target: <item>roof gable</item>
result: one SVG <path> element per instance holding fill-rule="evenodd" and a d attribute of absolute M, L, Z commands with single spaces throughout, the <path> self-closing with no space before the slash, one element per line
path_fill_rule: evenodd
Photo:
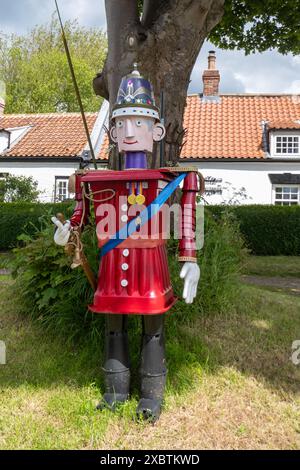
<path fill-rule="evenodd" d="M 28 127 L 27 133 L 19 139 L 5 152 L 5 156 L 10 157 L 72 157 L 79 156 L 84 148 L 87 140 L 82 122 L 80 113 L 54 113 L 52 114 L 3 115 L 0 116 L 0 128 L 9 129 Z M 86 116 L 89 128 L 91 133 L 97 117 L 97 113 L 87 113 Z"/>

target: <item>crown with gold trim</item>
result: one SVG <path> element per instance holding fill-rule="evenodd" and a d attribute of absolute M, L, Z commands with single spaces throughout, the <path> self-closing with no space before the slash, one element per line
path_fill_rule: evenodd
<path fill-rule="evenodd" d="M 112 119 L 123 116 L 141 116 L 153 118 L 159 121 L 159 110 L 155 103 L 154 95 L 152 86 L 149 80 L 141 76 L 137 68 L 137 64 L 135 62 L 133 71 L 122 79 L 119 89 L 116 103 L 113 108 L 112 115 Z"/>

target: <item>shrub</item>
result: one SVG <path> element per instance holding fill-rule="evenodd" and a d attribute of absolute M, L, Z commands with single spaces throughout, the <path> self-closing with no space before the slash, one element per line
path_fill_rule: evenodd
<path fill-rule="evenodd" d="M 87 306 L 92 300 L 92 291 L 81 269 L 70 270 L 70 261 L 62 248 L 55 245 L 53 239 L 53 228 L 49 223 L 49 219 L 44 217 L 41 230 L 34 237 L 28 234 L 20 237 L 25 246 L 15 249 L 14 272 L 16 283 L 12 286 L 14 293 L 23 303 L 22 309 L 26 313 L 48 327 L 54 328 L 57 332 L 64 333 L 68 338 L 85 337 L 91 340 L 97 339 L 98 348 L 103 326 L 103 315 L 94 315 L 87 311 Z M 208 216 L 205 224 L 206 238 L 204 249 L 198 254 L 202 272 L 198 298 L 193 305 L 188 305 L 181 301 L 177 303 L 172 313 L 177 318 L 178 322 L 192 320 L 200 311 L 208 315 L 212 312 L 223 312 L 232 303 L 237 292 L 236 282 L 240 264 L 244 254 L 237 224 L 230 214 L 224 213 L 218 222 L 213 221 L 212 216 Z M 83 234 L 83 241 L 88 259 L 94 271 L 98 270 L 97 244 L 94 227 L 87 227 Z M 179 278 L 179 272 L 180 266 L 174 255 L 174 242 L 171 242 L 172 246 L 169 262 L 175 292 L 181 299 L 183 283 Z M 133 332 L 137 329 L 138 322 L 132 318 Z"/>
<path fill-rule="evenodd" d="M 24 246 L 14 249 L 14 258 L 11 264 L 16 281 L 12 287 L 15 294 L 22 303 L 22 310 L 44 326 L 53 329 L 58 333 L 65 333 L 66 337 L 71 339 L 88 330 L 92 335 L 99 330 L 90 327 L 97 322 L 97 317 L 87 311 L 87 306 L 92 300 L 92 290 L 80 267 L 74 270 L 70 269 L 71 259 L 64 253 L 64 248 L 56 245 L 53 240 L 54 228 L 47 217 L 43 216 L 40 221 L 41 228 L 34 236 L 25 234 L 18 238 L 23 242 Z M 96 272 L 97 268 L 97 255 L 96 239 L 93 228 L 86 228 L 83 235 L 83 242 L 86 248 L 85 252 L 91 265 Z"/>
<path fill-rule="evenodd" d="M 41 228 L 41 215 L 47 215 L 49 219 L 58 212 L 64 212 L 67 216 L 70 215 L 73 205 L 68 203 L 55 204 L 33 203 L 0 203 L 0 250 L 8 250 L 18 245 L 18 238 L 23 232 L 31 236 Z"/>
<path fill-rule="evenodd" d="M 228 210 L 235 215 L 239 223 L 241 232 L 250 251 L 256 255 L 281 255 L 296 256 L 300 255 L 300 206 L 292 206 L 244 205 L 246 206 L 233 206 L 226 208 L 226 206 L 207 206 L 206 211 L 218 218 L 223 212 Z"/>

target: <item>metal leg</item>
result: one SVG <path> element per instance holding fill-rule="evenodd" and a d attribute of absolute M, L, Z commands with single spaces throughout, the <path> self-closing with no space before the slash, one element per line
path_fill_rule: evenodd
<path fill-rule="evenodd" d="M 137 410 L 137 415 L 154 422 L 159 418 L 163 399 L 167 372 L 165 355 L 164 332 L 164 315 L 143 316 L 143 335 L 141 357 L 141 366 L 140 370 L 141 380 L 141 398 Z"/>
<path fill-rule="evenodd" d="M 127 315 L 107 315 L 106 320 L 105 347 L 105 358 L 103 367 L 105 383 L 105 393 L 102 400 L 97 408 L 101 409 L 107 407 L 114 409 L 118 403 L 123 403 L 129 398 L 130 378 L 130 368 L 128 341 L 127 328 Z"/>

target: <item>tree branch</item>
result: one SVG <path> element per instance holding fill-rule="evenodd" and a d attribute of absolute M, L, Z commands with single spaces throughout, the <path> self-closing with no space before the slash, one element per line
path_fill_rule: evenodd
<path fill-rule="evenodd" d="M 93 82 L 93 86 L 96 94 L 102 96 L 107 99 L 110 99 L 112 94 L 114 94 L 118 88 L 122 74 L 130 72 L 122 70 L 122 57 L 130 48 L 134 49 L 136 44 L 129 45 L 129 36 L 133 38 L 133 41 L 137 41 L 140 24 L 138 9 L 138 4 L 137 0 L 105 0 L 106 15 L 107 21 L 107 32 L 109 48 L 109 52 L 104 66 L 102 72 L 98 73 Z M 119 63 L 120 73 L 118 74 L 115 69 Z"/>
<path fill-rule="evenodd" d="M 95 94 L 104 98 L 109 101 L 109 93 L 107 81 L 107 74 L 106 70 L 107 58 L 106 58 L 102 71 L 98 73 L 97 74 L 93 81 L 93 87 Z"/>

